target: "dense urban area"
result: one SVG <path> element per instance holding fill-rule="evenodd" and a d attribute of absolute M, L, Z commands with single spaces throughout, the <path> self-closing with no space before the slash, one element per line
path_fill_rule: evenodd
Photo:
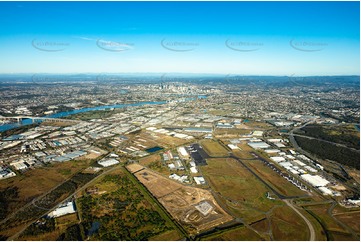
<path fill-rule="evenodd" d="M 0 239 L 6 240 L 274 240 L 360 240 L 360 135 L 359 131 L 360 101 L 359 76 L 308 77 L 284 76 L 190 75 L 161 74 L 145 75 L 0 75 Z"/>

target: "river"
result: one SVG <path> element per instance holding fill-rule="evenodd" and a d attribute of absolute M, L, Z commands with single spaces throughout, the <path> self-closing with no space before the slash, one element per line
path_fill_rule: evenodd
<path fill-rule="evenodd" d="M 92 107 L 77 109 L 69 111 L 61 112 L 49 115 L 42 117 L 53 118 L 61 118 L 80 113 L 110 109 L 115 108 L 119 108 L 130 107 L 148 105 L 159 105 L 167 103 L 166 101 L 157 101 L 153 102 L 142 102 L 127 104 L 123 104 L 107 105 Z M 0 132 L 6 131 L 9 130 L 23 126 L 33 124 L 33 121 L 30 119 L 25 119 L 18 123 L 12 123 L 1 125 L 0 126 Z M 202 95 L 198 95 L 198 98 L 201 99 L 205 98 L 208 96 Z M 188 101 L 195 100 L 195 98 L 187 98 L 184 100 Z M 42 121 L 35 121 L 36 123 L 40 123 Z"/>

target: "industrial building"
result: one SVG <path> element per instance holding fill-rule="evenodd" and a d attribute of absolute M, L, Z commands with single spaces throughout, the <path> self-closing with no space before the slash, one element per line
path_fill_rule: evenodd
<path fill-rule="evenodd" d="M 276 157 L 270 157 L 271 160 L 278 163 L 281 162 L 285 161 L 286 159 L 282 157 L 278 156 L 274 156 Z"/>
<path fill-rule="evenodd" d="M 239 149 L 239 147 L 233 144 L 228 144 L 228 147 L 233 150 Z"/>
<path fill-rule="evenodd" d="M 15 176 L 17 175 L 12 171 L 9 169 L 4 169 L 0 167 L 0 179 L 4 179 Z"/>
<path fill-rule="evenodd" d="M 195 133 L 199 132 L 204 133 L 212 133 L 212 128 L 203 128 L 191 127 L 187 127 L 189 128 L 184 128 L 183 131 L 187 132 L 191 132 Z"/>
<path fill-rule="evenodd" d="M 197 176 L 199 177 L 194 177 L 194 179 L 197 185 L 202 185 L 206 183 L 204 178 L 201 176 Z"/>
<path fill-rule="evenodd" d="M 254 149 L 266 149 L 270 147 L 271 146 L 264 142 L 249 142 L 248 145 Z"/>
<path fill-rule="evenodd" d="M 47 215 L 50 217 L 54 217 L 54 218 L 69 214 L 74 213 L 76 212 L 73 202 L 69 202 L 64 205 L 56 209 Z"/>
<path fill-rule="evenodd" d="M 185 159 L 190 157 L 189 156 L 189 155 L 185 148 L 182 146 L 180 147 L 178 147 L 177 150 L 180 156 Z"/>
<path fill-rule="evenodd" d="M 98 161 L 98 164 L 104 167 L 108 167 L 116 164 L 119 164 L 119 161 L 113 158 L 111 159 L 104 159 L 100 161 Z"/>
<path fill-rule="evenodd" d="M 304 174 L 300 176 L 302 179 L 309 183 L 314 187 L 322 187 L 327 185 L 328 183 L 329 185 L 329 181 L 325 179 L 318 175 Z"/>

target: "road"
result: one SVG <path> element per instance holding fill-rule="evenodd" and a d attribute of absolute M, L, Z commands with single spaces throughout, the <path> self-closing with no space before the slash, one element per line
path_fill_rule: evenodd
<path fill-rule="evenodd" d="M 26 209 L 32 205 L 35 205 L 36 202 L 43 198 L 54 190 L 56 189 L 63 184 L 72 179 L 74 175 L 77 174 L 76 172 L 75 174 L 62 182 L 57 185 L 49 190 L 45 193 L 34 199 L 28 203 L 24 205 L 20 208 L 14 211 L 4 219 L 1 222 L 0 220 L 0 225 L 6 222 L 10 219 L 12 218 L 18 213 L 25 210 Z"/>
<path fill-rule="evenodd" d="M 120 169 L 119 165 L 114 167 L 104 172 L 93 179 L 78 189 L 73 193 L 64 199 L 59 203 L 55 206 L 49 209 L 40 216 L 28 223 L 19 231 L 18 232 L 7 239 L 9 241 L 17 239 L 21 234 L 21 233 L 25 231 L 28 226 L 29 226 L 40 218 L 46 215 L 51 211 L 55 209 L 61 204 L 73 197 L 75 194 L 83 190 L 91 184 L 96 180 L 105 175 L 116 169 Z"/>
<path fill-rule="evenodd" d="M 49 190 L 45 193 L 35 198 L 31 201 L 24 205 L 20 208 L 14 211 L 4 219 L 1 222 L 0 220 L 0 225 L 1 225 L 6 222 L 10 219 L 12 218 L 18 213 L 25 210 L 26 209 L 32 205 L 35 205 L 36 202 L 40 200 L 63 184 L 72 179 L 73 177 L 74 176 L 83 170 L 85 169 L 79 169 L 71 176 L 65 180 Z M 97 160 L 103 158 L 107 153 L 103 155 L 98 157 Z"/>
<path fill-rule="evenodd" d="M 338 203 L 335 201 L 333 201 L 332 205 L 329 207 L 327 211 L 328 215 L 334 219 L 338 225 L 339 225 L 343 228 L 355 238 L 355 240 L 359 240 L 360 239 L 356 232 L 347 225 L 342 222 L 335 217 L 333 213 L 334 208 L 336 207 Z"/>
<path fill-rule="evenodd" d="M 299 134 L 296 134 L 292 133 L 292 136 L 294 136 L 310 139 L 319 141 L 335 145 L 341 147 L 343 147 L 357 152 L 361 152 L 360 151 L 354 148 L 349 147 L 345 145 L 329 141 L 313 137 Z"/>
<path fill-rule="evenodd" d="M 306 223 L 309 229 L 310 233 L 310 239 L 308 240 L 313 241 L 315 241 L 316 240 L 315 231 L 313 227 L 311 222 L 297 209 L 295 208 L 293 204 L 288 201 L 289 200 L 284 199 L 283 201 L 299 215 Z"/>

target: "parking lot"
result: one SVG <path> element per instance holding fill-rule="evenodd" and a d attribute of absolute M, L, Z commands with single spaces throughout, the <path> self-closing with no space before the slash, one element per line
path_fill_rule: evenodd
<path fill-rule="evenodd" d="M 188 152 L 189 153 L 196 164 L 198 166 L 202 166 L 207 165 L 206 159 L 210 157 L 208 155 L 199 144 L 193 144 L 191 145 L 186 147 L 186 148 Z"/>

